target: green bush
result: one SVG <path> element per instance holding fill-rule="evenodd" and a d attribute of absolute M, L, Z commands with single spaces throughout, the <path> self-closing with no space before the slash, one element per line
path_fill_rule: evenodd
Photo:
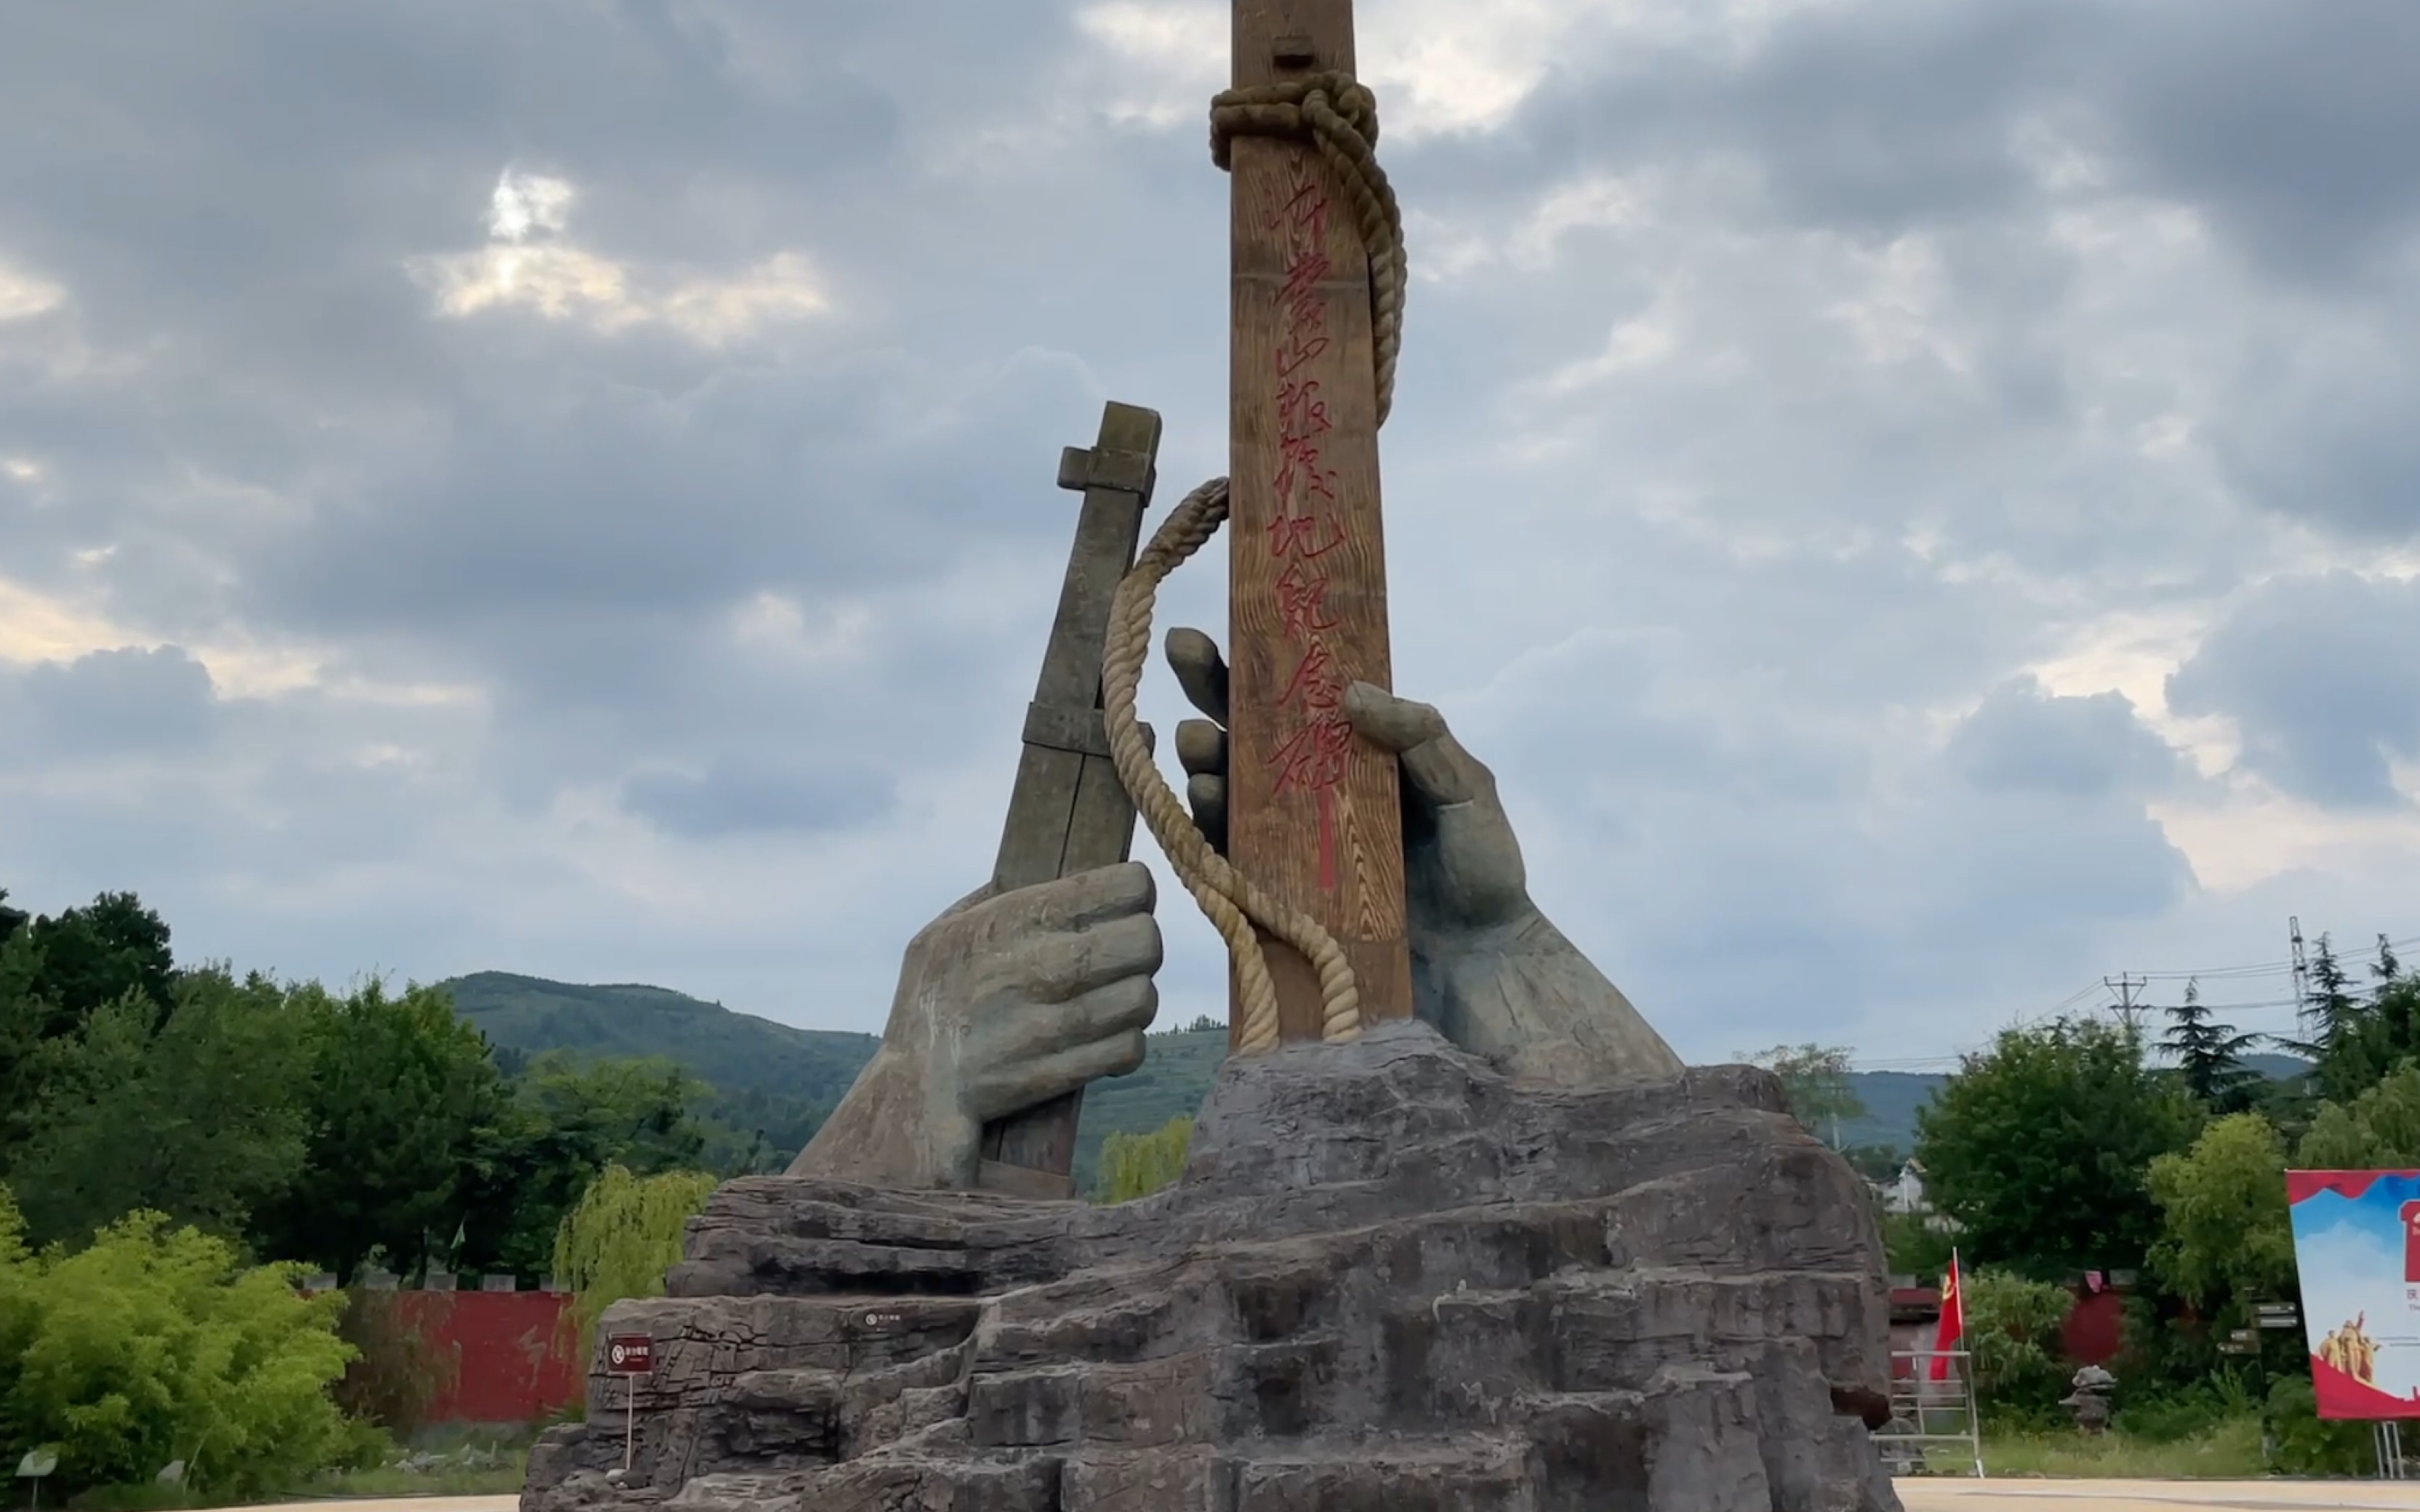
<path fill-rule="evenodd" d="M 2286 1474 L 2363 1476 L 2374 1473 L 2375 1461 L 2371 1425 L 2361 1422 L 2321 1420 L 2317 1414 L 2314 1387 L 2306 1377 L 2290 1377 L 2276 1381 L 2270 1392 L 2265 1425 L 2273 1442 L 2272 1469 Z"/>
<path fill-rule="evenodd" d="M 1174 1183 L 1182 1175 L 1189 1149 L 1193 1119 L 1180 1116 L 1154 1132 L 1143 1134 L 1112 1134 L 1105 1140 L 1101 1156 L 1102 1200 L 1110 1203 L 1130 1201 L 1151 1195 Z"/>
<path fill-rule="evenodd" d="M 373 1426 L 398 1440 L 411 1440 L 427 1426 L 429 1411 L 458 1375 L 458 1356 L 433 1348 L 409 1318 L 401 1292 L 354 1288 L 339 1327 L 339 1335 L 355 1352 L 334 1392 L 334 1400 L 348 1418 Z"/>
<path fill-rule="evenodd" d="M 9 1461 L 37 1446 L 55 1446 L 59 1467 L 47 1489 L 60 1497 L 95 1488 L 147 1486 L 171 1461 L 185 1460 L 191 1494 L 214 1499 L 256 1497 L 287 1489 L 342 1457 L 349 1444 L 348 1427 L 329 1393 L 353 1353 L 336 1334 L 342 1298 L 301 1295 L 298 1266 L 243 1266 L 231 1244 L 191 1228 L 175 1229 L 158 1213 L 136 1213 L 101 1229 L 86 1250 L 27 1253 L 14 1200 L 0 1187 L 0 1458 Z"/>
<path fill-rule="evenodd" d="M 2001 1271 L 1979 1271 L 1964 1277 L 1964 1347 L 1969 1350 L 1979 1409 L 1987 1421 L 2008 1427 L 2036 1427 L 2064 1419 L 2055 1404 L 2068 1391 L 2070 1372 L 2063 1362 L 2059 1332 L 2073 1301 L 2064 1288 Z"/>

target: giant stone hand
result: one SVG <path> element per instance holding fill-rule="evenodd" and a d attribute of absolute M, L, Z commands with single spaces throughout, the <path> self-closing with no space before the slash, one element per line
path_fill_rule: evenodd
<path fill-rule="evenodd" d="M 1347 693 L 1345 712 L 1359 736 L 1396 755 L 1402 771 L 1408 925 L 1416 1013 L 1457 1044 L 1519 1077 L 1567 1083 L 1669 1077 L 1681 1072 L 1682 1062 L 1624 996 L 1539 909 L 1528 895 L 1523 857 L 1490 770 L 1460 746 L 1436 710 L 1357 683 Z M 1195 820 L 1223 852 L 1226 827 L 1228 669 L 1214 640 L 1198 630 L 1175 629 L 1167 638 L 1168 660 L 1187 698 L 1208 718 L 1185 720 L 1175 732 Z"/>
<path fill-rule="evenodd" d="M 1153 978 L 1163 958 L 1150 872 L 1131 861 L 995 896 L 985 887 L 943 913 L 908 946 L 883 1043 L 841 1104 L 794 1162 L 788 1172 L 904 1189 L 971 1189 L 975 1184 L 984 1124 L 1139 1067 L 1157 1002 Z"/>

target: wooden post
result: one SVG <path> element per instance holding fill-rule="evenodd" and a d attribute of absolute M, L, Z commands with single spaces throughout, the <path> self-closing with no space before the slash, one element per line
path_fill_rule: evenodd
<path fill-rule="evenodd" d="M 1340 702 L 1354 680 L 1391 687 L 1381 517 L 1369 260 L 1346 189 L 1311 143 L 1245 135 L 1232 144 L 1231 563 L 1229 844 L 1232 861 L 1266 890 L 1317 918 L 1340 941 L 1357 974 L 1364 1022 L 1411 1014 L 1396 763 L 1353 736 Z M 1351 0 L 1233 0 L 1233 85 L 1258 87 L 1306 72 L 1355 69 Z M 1302 956 L 1264 934 L 1284 1041 L 1321 1038 L 1321 998 L 1315 976 Z M 1233 1005 L 1230 1036 L 1241 1033 L 1240 1003 Z"/>
<path fill-rule="evenodd" d="M 1084 500 L 1034 700 L 1028 709 L 1020 764 L 996 863 L 994 889 L 1005 892 L 1128 859 L 1137 815 L 1110 759 L 1101 710 L 1101 671 L 1111 597 L 1134 559 L 1153 485 L 1162 420 L 1152 410 L 1112 402 L 1107 405 L 1094 448 L 1065 448 L 1060 465 L 1059 486 L 1082 492 Z M 985 1190 L 1024 1196 L 1072 1197 L 1072 1165 L 1082 1096 L 1080 1090 L 985 1127 L 977 1183 Z"/>

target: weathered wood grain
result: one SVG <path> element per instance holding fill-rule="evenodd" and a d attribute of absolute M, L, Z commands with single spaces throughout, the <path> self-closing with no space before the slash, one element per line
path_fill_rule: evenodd
<path fill-rule="evenodd" d="M 1353 680 L 1391 687 L 1368 262 L 1346 190 L 1311 145 L 1249 136 L 1233 144 L 1232 178 L 1230 855 L 1238 868 L 1270 892 L 1317 918 L 1342 943 L 1357 974 L 1365 1022 L 1410 1015 L 1398 771 L 1392 758 L 1352 737 L 1337 702 Z M 1234 0 L 1233 80 L 1238 87 L 1265 85 L 1298 72 L 1354 69 L 1351 0 Z M 1322 1013 L 1316 978 L 1298 953 L 1267 940 L 1285 1041 L 1319 1038 Z"/>

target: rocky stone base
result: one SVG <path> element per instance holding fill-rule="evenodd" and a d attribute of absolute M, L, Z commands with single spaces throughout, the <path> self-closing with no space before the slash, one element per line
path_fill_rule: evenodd
<path fill-rule="evenodd" d="M 1515 1088 L 1419 1025 L 1397 1025 L 1342 1047 L 1303 1047 L 1227 1064 L 1204 1111 L 1184 1181 L 1155 1197 L 1109 1209 L 765 1177 L 726 1184 L 693 1227 L 666 1299 L 617 1304 L 599 1332 L 652 1334 L 658 1364 L 638 1384 L 631 1468 L 623 1473 L 626 1381 L 592 1372 L 587 1424 L 552 1430 L 533 1456 L 523 1512 L 657 1503 L 719 1512 L 1899 1512 L 1860 1412 L 1886 1388 L 1885 1279 L 1871 1204 L 1856 1176 L 1782 1112 L 1778 1083 L 1746 1067 L 1693 1071 L 1669 1084 L 1579 1090 Z"/>

